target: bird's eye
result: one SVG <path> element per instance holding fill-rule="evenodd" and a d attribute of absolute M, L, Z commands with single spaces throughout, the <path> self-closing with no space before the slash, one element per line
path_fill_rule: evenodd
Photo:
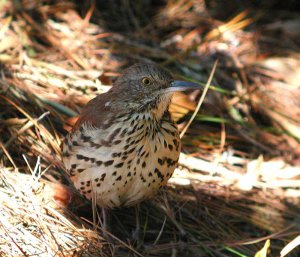
<path fill-rule="evenodd" d="M 151 79 L 147 77 L 144 77 L 142 80 L 142 82 L 143 84 L 148 86 L 149 85 L 152 83 Z"/>

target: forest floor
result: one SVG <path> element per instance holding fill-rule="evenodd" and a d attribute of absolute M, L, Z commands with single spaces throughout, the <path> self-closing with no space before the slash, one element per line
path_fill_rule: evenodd
<path fill-rule="evenodd" d="M 203 0 L 129 1 L 125 0 L 103 1 L 17 1 L 1 0 L 0 6 L 0 256 L 215 256 L 265 257 L 274 256 L 300 256 L 300 219 L 300 21 L 297 1 L 225 1 Z M 217 59 L 218 64 L 208 93 L 200 110 L 182 138 L 182 152 L 178 167 L 166 187 L 153 199 L 142 203 L 138 215 L 133 208 L 123 208 L 111 211 L 110 231 L 103 237 L 100 215 L 101 210 L 93 208 L 91 203 L 83 200 L 81 205 L 66 209 L 53 199 L 53 190 L 69 183 L 61 158 L 61 143 L 83 106 L 96 95 L 107 91 L 116 77 L 128 66 L 137 62 L 154 62 L 171 71 L 176 78 L 194 81 L 205 85 Z M 187 94 L 175 94 L 170 110 L 181 131 L 185 128 L 195 110 L 202 92 L 200 90 Z M 139 242 L 135 241 L 133 234 L 137 219 L 141 221 L 142 231 Z"/>

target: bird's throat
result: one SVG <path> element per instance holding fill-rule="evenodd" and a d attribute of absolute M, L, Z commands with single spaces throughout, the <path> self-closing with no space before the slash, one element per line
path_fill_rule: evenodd
<path fill-rule="evenodd" d="M 169 106 L 171 101 L 171 95 L 165 95 L 167 96 L 160 97 L 156 103 L 156 105 L 152 108 L 148 111 L 150 111 L 150 115 L 156 120 L 159 121 L 164 115 L 166 111 L 168 111 Z"/>

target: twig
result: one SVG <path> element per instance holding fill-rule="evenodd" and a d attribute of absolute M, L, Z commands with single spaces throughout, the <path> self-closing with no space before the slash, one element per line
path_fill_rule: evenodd
<path fill-rule="evenodd" d="M 9 147 L 10 144 L 19 136 L 34 125 L 35 125 L 30 119 L 17 133 L 6 142 L 5 147 Z M 48 111 L 44 113 L 38 118 L 37 119 L 33 119 L 37 122 L 38 122 L 44 118 L 46 116 L 50 114 L 50 112 Z"/>
<path fill-rule="evenodd" d="M 200 108 L 203 102 L 207 92 L 212 80 L 214 74 L 217 66 L 218 60 L 216 60 L 213 66 L 213 68 L 211 72 L 208 80 L 205 86 L 202 94 L 200 98 L 196 108 L 192 116 L 185 127 L 184 128 L 181 132 L 180 134 L 180 138 L 182 138 L 186 132 L 188 128 L 191 124 L 199 111 Z"/>
<path fill-rule="evenodd" d="M 165 226 L 166 220 L 166 215 L 164 218 L 164 221 L 158 235 L 156 239 L 153 244 L 154 245 L 156 245 L 158 242 L 163 232 Z"/>
<path fill-rule="evenodd" d="M 280 257 L 284 257 L 285 256 L 289 253 L 295 248 L 300 245 L 300 235 L 299 235 L 290 242 L 282 249 L 280 253 Z"/>
<path fill-rule="evenodd" d="M 6 148 L 0 140 L 0 157 L 2 156 L 2 152 L 1 154 L 2 150 L 3 152 L 7 157 L 14 167 L 16 171 L 17 169 L 17 167 L 8 151 L 7 150 Z"/>

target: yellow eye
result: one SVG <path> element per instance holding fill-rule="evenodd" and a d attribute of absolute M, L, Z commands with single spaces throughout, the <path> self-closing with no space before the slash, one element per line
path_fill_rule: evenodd
<path fill-rule="evenodd" d="M 142 80 L 142 82 L 143 84 L 148 86 L 149 85 L 152 83 L 151 79 L 147 77 L 144 77 Z"/>

